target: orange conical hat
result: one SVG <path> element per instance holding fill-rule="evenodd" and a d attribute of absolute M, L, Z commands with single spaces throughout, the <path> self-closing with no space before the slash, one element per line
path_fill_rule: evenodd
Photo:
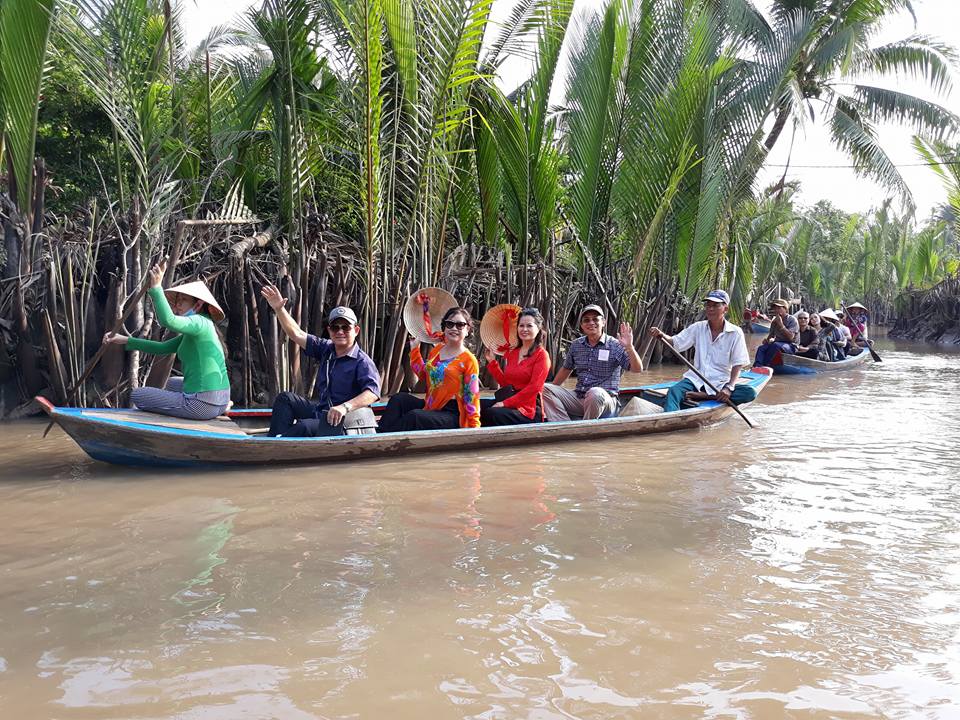
<path fill-rule="evenodd" d="M 404 306 L 403 313 L 404 324 L 408 332 L 422 342 L 436 344 L 442 341 L 443 335 L 440 325 L 444 314 L 450 309 L 460 305 L 448 291 L 434 287 L 426 287 L 412 294 Z"/>
<path fill-rule="evenodd" d="M 168 302 L 172 302 L 172 294 L 177 293 L 190 296 L 196 299 L 201 300 L 207 304 L 209 308 L 209 313 L 215 322 L 219 322 L 223 320 L 225 314 L 221 307 L 203 281 L 194 281 L 166 289 L 164 292 L 167 298 Z"/>
<path fill-rule="evenodd" d="M 491 308 L 485 313 L 480 326 L 480 334 L 483 344 L 495 354 L 501 355 L 519 343 L 517 329 L 518 321 L 521 310 L 519 306 L 511 304 L 501 304 Z"/>

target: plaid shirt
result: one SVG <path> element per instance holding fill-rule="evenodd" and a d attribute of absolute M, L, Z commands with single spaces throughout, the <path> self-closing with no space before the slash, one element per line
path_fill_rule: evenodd
<path fill-rule="evenodd" d="M 623 345 L 617 340 L 604 333 L 596 345 L 591 348 L 585 336 L 580 337 L 571 344 L 562 367 L 576 371 L 577 379 L 575 394 L 582 399 L 590 388 L 599 387 L 614 395 L 618 395 L 621 372 L 630 368 L 630 359 Z M 601 359 L 601 353 L 606 353 L 606 359 Z"/>

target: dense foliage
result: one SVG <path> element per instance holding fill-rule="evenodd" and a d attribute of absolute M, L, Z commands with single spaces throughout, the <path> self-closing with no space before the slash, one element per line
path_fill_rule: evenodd
<path fill-rule="evenodd" d="M 40 332 L 30 324 L 31 310 L 63 292 L 110 305 L 114 318 L 151 258 L 175 248 L 181 274 L 223 272 L 232 356 L 246 359 L 258 345 L 259 365 L 283 364 L 269 392 L 301 379 L 296 357 L 287 357 L 253 291 L 252 272 L 285 279 L 296 317 L 313 328 L 328 302 L 350 302 L 361 312 L 364 344 L 378 360 L 392 390 L 402 381 L 401 303 L 414 287 L 442 284 L 479 311 L 498 300 L 539 304 L 558 341 L 575 305 L 587 299 L 604 302 L 612 319 L 662 323 L 689 318 L 704 287 L 727 286 L 738 309 L 779 281 L 824 302 L 855 295 L 889 302 L 895 288 L 931 282 L 951 270 L 953 239 L 932 224 L 919 231 L 885 205 L 871 218 L 849 218 L 828 207 L 794 210 L 788 186 L 757 191 L 756 175 L 786 126 L 821 112 L 838 146 L 863 173 L 879 179 L 908 202 L 907 190 L 875 137 L 875 122 L 894 120 L 914 128 L 926 153 L 943 153 L 960 120 L 934 103 L 873 86 L 870 77 L 912 75 L 940 93 L 950 89 L 953 49 L 920 35 L 882 46 L 871 44 L 883 19 L 910 5 L 906 0 L 777 0 L 760 9 L 748 0 L 612 0 L 574 12 L 573 0 L 518 0 L 501 23 L 491 22 L 494 0 L 264 0 L 230 27 L 215 28 L 198 48 L 185 48 L 176 7 L 168 0 L 5 0 L 0 9 L 0 110 L 10 186 L 5 214 L 6 276 L 40 274 L 48 290 L 15 291 L 13 339 L 22 362 Z M 237 218 L 217 240 L 178 247 L 177 223 L 188 218 Z M 98 207 L 44 227 L 46 183 L 56 212 L 67 214 L 95 195 Z M 68 249 L 84 279 L 67 283 L 52 268 Z M 517 88 L 502 89 L 497 75 L 518 64 L 528 69 Z M 62 339 L 47 342 L 46 355 L 80 353 Z M 34 175 L 35 141 L 51 170 Z M 74 336 L 90 335 L 89 320 L 73 316 Z M 83 363 L 73 359 L 64 370 L 67 386 Z M 141 307 L 133 314 L 132 331 L 150 320 Z M 270 224 L 276 227 L 247 243 L 236 240 Z M 107 268 L 100 246 L 120 243 Z M 121 279 L 110 302 L 105 271 Z M 143 381 L 144 372 L 127 366 L 129 385 Z M 65 323 L 54 300 L 50 323 Z M 239 220 L 264 223 L 241 232 Z"/>

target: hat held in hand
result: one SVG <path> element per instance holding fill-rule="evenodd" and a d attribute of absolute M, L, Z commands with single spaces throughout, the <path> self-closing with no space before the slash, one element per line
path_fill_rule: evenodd
<path fill-rule="evenodd" d="M 519 344 L 517 328 L 521 307 L 511 304 L 500 304 L 491 308 L 485 313 L 480 326 L 480 334 L 483 345 L 496 354 L 501 355 Z"/>
<path fill-rule="evenodd" d="M 443 333 L 440 327 L 443 316 L 450 309 L 460 305 L 448 291 L 434 287 L 428 287 L 417 291 L 407 300 L 403 310 L 404 325 L 409 333 L 422 342 L 433 344 L 437 344 L 443 341 Z"/>

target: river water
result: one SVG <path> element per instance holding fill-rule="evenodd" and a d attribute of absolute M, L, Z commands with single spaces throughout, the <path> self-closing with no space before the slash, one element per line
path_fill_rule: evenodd
<path fill-rule="evenodd" d="M 0 426 L 0 715 L 4 718 L 232 720 L 236 718 L 788 718 L 960 718 L 960 505 L 957 443 L 960 438 L 960 356 L 915 345 L 878 344 L 885 363 L 834 375 L 776 377 L 748 412 L 760 427 L 752 432 L 735 415 L 719 426 L 668 436 L 408 458 L 329 466 L 172 473 L 115 468 L 87 459 L 58 428 L 42 440 L 42 421 Z M 642 375 L 643 382 L 677 373 L 670 367 Z"/>

